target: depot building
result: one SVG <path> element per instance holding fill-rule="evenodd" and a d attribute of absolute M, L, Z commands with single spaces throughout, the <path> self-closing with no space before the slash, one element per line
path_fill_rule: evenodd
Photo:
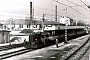
<path fill-rule="evenodd" d="M 6 30 L 0 30 L 0 44 L 6 43 L 10 42 L 10 31 Z"/>

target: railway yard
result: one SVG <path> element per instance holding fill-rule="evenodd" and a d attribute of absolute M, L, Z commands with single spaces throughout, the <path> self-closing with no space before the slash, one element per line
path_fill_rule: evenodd
<path fill-rule="evenodd" d="M 9 43 L 6 43 L 0 44 L 0 59 L 3 60 L 73 60 L 71 59 L 75 60 L 76 58 L 76 60 L 81 58 L 89 47 L 89 45 L 90 35 L 88 34 L 87 34 L 86 30 L 82 29 L 84 28 L 75 27 L 77 28 L 71 27 L 73 28 L 69 28 L 67 29 L 68 33 L 67 31 L 68 34 L 67 35 L 68 43 L 66 43 L 64 42 L 65 38 L 65 29 L 61 28 L 63 29 L 53 30 L 47 30 L 43 32 L 31 34 L 32 32 L 28 34 L 26 34 L 27 30 L 28 29 L 21 31 L 23 32 L 25 33 L 14 34 L 11 34 L 11 37 L 15 37 L 11 39 Z M 57 38 L 58 42 L 56 44 L 55 42 Z M 26 37 L 26 38 L 27 39 L 23 38 L 23 40 L 21 37 Z M 29 29 L 28 31 L 30 31 Z M 90 32 L 89 30 L 88 32 Z M 47 34 L 48 33 L 50 34 Z M 26 36 L 29 36 L 27 37 Z"/>
<path fill-rule="evenodd" d="M 30 0 L 26 1 L 24 0 L 20 0 L 14 1 L 11 0 L 7 1 L 0 1 L 1 3 L 0 8 L 1 6 L 0 13 L 0 60 L 90 60 L 90 13 L 90 1 L 88 0 L 77 0 L 73 1 L 65 0 L 44 0 Z"/>
<path fill-rule="evenodd" d="M 86 35 L 73 39 L 69 40 L 69 43 L 68 44 L 64 44 L 64 42 L 59 43 L 58 46 L 59 46 L 57 49 L 56 45 L 53 45 L 46 47 L 38 49 L 27 49 L 24 47 L 20 47 L 8 48 L 8 46 L 4 48 L 3 49 L 1 45 L 0 48 L 0 59 L 3 60 L 73 60 L 71 59 L 75 60 L 79 60 L 84 54 L 89 47 L 90 43 L 89 45 L 90 41 L 90 35 L 88 35 L 90 34 Z"/>
<path fill-rule="evenodd" d="M 30 29 L 26 29 L 21 31 L 21 32 L 17 34 L 17 33 L 11 34 L 9 35 L 13 38 L 9 40 L 11 41 L 7 43 L 2 43 L 3 41 L 2 39 L 1 43 L 3 44 L 0 44 L 0 60 L 73 60 L 71 59 L 76 60 L 74 59 L 78 60 L 82 57 L 89 47 L 90 34 L 88 33 L 87 34 L 87 30 L 84 30 L 84 27 L 81 27 L 81 28 L 77 26 L 78 27 L 71 26 L 73 27 L 68 26 L 67 33 L 67 37 L 68 41 L 67 42 L 69 43 L 65 43 L 65 37 L 66 37 L 65 33 L 65 29 L 63 28 L 61 29 L 50 30 L 46 30 L 43 32 L 39 32 L 33 33 L 33 31 L 29 33 L 30 32 L 26 33 L 28 31 L 30 31 Z M 5 32 L 3 31 L 5 30 L 1 31 L 1 32 Z M 90 32 L 90 30 L 88 30 L 88 32 Z M 61 28 L 61 26 L 59 27 Z"/>

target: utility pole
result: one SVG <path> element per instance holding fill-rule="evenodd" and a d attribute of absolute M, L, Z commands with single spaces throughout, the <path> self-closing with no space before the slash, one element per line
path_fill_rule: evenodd
<path fill-rule="evenodd" d="M 77 25 L 77 12 L 76 13 L 76 27 Z M 77 11 L 78 11 L 78 5 L 77 7 Z M 78 0 L 77 0 L 77 4 L 78 4 Z"/>
<path fill-rule="evenodd" d="M 76 13 L 76 27 L 77 25 L 77 11 Z"/>
<path fill-rule="evenodd" d="M 42 30 L 44 33 L 44 16 L 45 14 L 43 12 L 42 21 Z"/>
<path fill-rule="evenodd" d="M 86 17 L 86 25 L 85 23 L 86 31 L 87 35 L 89 33 L 88 30 L 87 19 Z"/>
<path fill-rule="evenodd" d="M 67 29 L 68 25 L 67 18 L 67 0 L 66 1 L 66 17 L 64 17 L 65 21 L 65 39 L 64 43 L 67 44 L 68 43 L 67 40 Z"/>

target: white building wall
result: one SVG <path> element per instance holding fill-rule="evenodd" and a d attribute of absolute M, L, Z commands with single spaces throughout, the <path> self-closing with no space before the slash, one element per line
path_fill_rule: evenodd
<path fill-rule="evenodd" d="M 28 25 L 22 25 L 24 26 L 20 28 L 20 25 L 6 25 L 8 28 L 12 30 L 12 26 L 13 27 L 15 28 L 13 28 L 14 30 L 23 29 L 28 29 L 27 26 Z M 37 25 L 30 25 L 30 29 L 37 29 L 35 30 L 40 29 L 40 26 L 39 25 L 35 26 Z"/>
<path fill-rule="evenodd" d="M 48 26 L 43 29 L 45 30 L 55 30 L 56 29 L 55 26 Z"/>
<path fill-rule="evenodd" d="M 25 25 L 23 25 L 23 28 L 27 28 L 27 26 Z"/>
<path fill-rule="evenodd" d="M 60 18 L 60 23 L 64 24 L 67 23 L 65 24 L 70 25 L 70 19 L 65 17 L 64 18 Z"/>
<path fill-rule="evenodd" d="M 19 25 L 15 25 L 15 28 L 18 29 L 19 27 Z"/>
<path fill-rule="evenodd" d="M 60 18 L 60 23 L 65 24 L 65 19 L 64 18 Z"/>

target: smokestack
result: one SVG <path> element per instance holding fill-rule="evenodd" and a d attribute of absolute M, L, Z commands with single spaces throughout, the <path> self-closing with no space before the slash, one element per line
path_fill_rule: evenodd
<path fill-rule="evenodd" d="M 32 2 L 30 2 L 30 19 L 29 23 L 31 20 L 31 25 L 33 21 L 32 18 Z"/>
<path fill-rule="evenodd" d="M 57 4 L 55 7 L 55 20 L 57 23 Z"/>

